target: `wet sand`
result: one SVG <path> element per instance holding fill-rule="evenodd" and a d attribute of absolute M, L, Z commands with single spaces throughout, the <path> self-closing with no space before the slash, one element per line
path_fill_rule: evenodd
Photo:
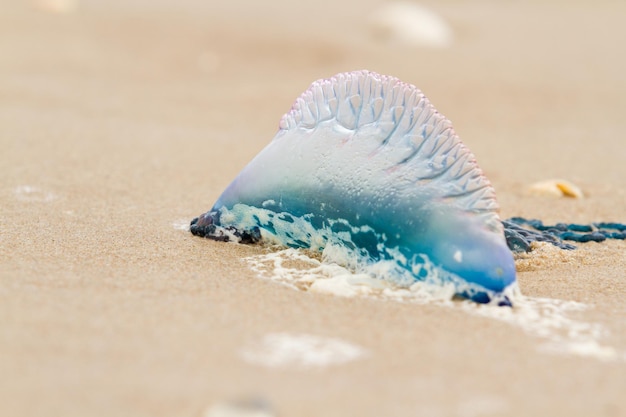
<path fill-rule="evenodd" d="M 193 237 L 182 228 L 189 220 L 207 210 L 240 169 L 273 137 L 281 116 L 312 81 L 343 71 L 367 68 L 417 85 L 452 123 L 495 186 L 504 218 L 517 215 L 553 222 L 626 221 L 626 141 L 626 58 L 623 51 L 625 5 L 618 2 L 503 3 L 494 1 L 432 4 L 455 32 L 455 43 L 445 50 L 414 47 L 375 38 L 364 19 L 380 1 L 321 2 L 299 6 L 283 1 L 274 6 L 242 2 L 214 5 L 189 0 L 177 3 L 137 1 L 129 2 L 86 1 L 57 12 L 23 3 L 0 2 L 0 343 L 0 416 L 201 416 L 215 403 L 246 398 L 263 398 L 279 416 L 527 416 L 531 415 L 626 416 L 626 241 L 581 244 L 575 252 L 542 252 L 518 263 L 520 288 L 526 296 L 582 302 L 588 309 L 570 314 L 574 319 L 599 326 L 598 343 L 615 353 L 607 358 L 541 350 L 545 340 L 507 322 L 469 313 L 462 308 L 300 292 L 258 277 L 243 258 L 264 253 L 263 248 L 223 244 Z M 243 353 L 275 333 L 342 340 L 367 352 L 354 360 L 325 366 L 267 366 L 247 360 Z M 573 181 L 588 195 L 582 200 L 529 196 L 525 191 L 533 182 L 556 177 Z"/>

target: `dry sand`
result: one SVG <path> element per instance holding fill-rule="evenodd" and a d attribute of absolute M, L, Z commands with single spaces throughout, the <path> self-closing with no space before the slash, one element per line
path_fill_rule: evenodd
<path fill-rule="evenodd" d="M 223 244 L 193 237 L 180 226 L 207 209 L 236 174 L 273 136 L 280 117 L 311 81 L 343 71 L 365 68 L 396 76 L 421 88 L 455 127 L 497 189 L 503 217 L 519 215 L 555 222 L 626 221 L 626 117 L 625 3 L 621 2 L 433 2 L 432 6 L 454 29 L 455 43 L 447 49 L 428 49 L 375 40 L 364 19 L 380 1 L 254 2 L 147 1 L 21 2 L 0 1 L 0 416 L 202 416 L 214 403 L 260 397 L 280 416 L 626 416 L 626 242 L 585 243 L 576 253 L 546 252 L 520 262 L 519 283 L 524 295 L 582 302 L 588 309 L 570 314 L 574 320 L 599 326 L 598 343 L 615 353 L 607 359 L 542 350 L 543 338 L 505 321 L 468 313 L 464 308 L 334 296 L 297 291 L 259 278 L 242 258 L 263 253 L 261 248 Z M 264 366 L 245 356 L 268 336 L 275 333 L 336 339 L 364 353 L 351 362 L 311 366 Z M 559 176 L 580 185 L 589 197 L 581 200 L 526 196 L 526 187 L 533 182 Z"/>

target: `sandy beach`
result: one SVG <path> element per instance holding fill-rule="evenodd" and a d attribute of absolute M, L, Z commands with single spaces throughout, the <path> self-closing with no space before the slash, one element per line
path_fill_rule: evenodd
<path fill-rule="evenodd" d="M 208 210 L 233 177 L 274 137 L 280 118 L 313 80 L 361 68 L 395 76 L 420 88 L 440 112 L 447 116 L 496 189 L 502 217 L 522 216 L 550 223 L 626 222 L 626 57 L 624 53 L 626 3 L 608 1 L 542 2 L 452 1 L 424 3 L 450 26 L 454 36 L 449 47 L 414 45 L 372 30 L 371 16 L 387 3 L 381 0 L 296 2 L 107 1 L 9 1 L 0 2 L 0 416 L 165 416 L 220 417 L 218 406 L 252 400 L 267 404 L 263 416 L 460 416 L 626 416 L 626 241 L 579 244 L 575 252 L 543 248 L 517 261 L 519 288 L 529 300 L 526 313 L 500 313 L 460 303 L 419 303 L 367 297 L 344 297 L 294 289 L 258 275 L 248 258 L 268 253 L 265 248 L 216 242 L 192 236 L 186 228 L 190 220 Z M 582 187 L 585 199 L 529 195 L 531 183 L 560 177 Z M 286 345 L 297 346 L 288 361 L 271 355 Z M 328 348 L 311 360 L 311 344 Z"/>

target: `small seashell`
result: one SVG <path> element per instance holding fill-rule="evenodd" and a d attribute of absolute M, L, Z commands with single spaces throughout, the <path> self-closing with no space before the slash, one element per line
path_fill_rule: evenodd
<path fill-rule="evenodd" d="M 374 35 L 387 41 L 403 43 L 412 46 L 421 46 L 435 48 L 442 48 L 450 46 L 453 40 L 453 32 L 449 25 L 438 15 L 429 9 L 416 3 L 398 1 L 385 4 L 370 15 L 370 26 Z"/>
<path fill-rule="evenodd" d="M 35 0 L 34 5 L 39 9 L 46 12 L 56 14 L 67 14 L 75 12 L 78 8 L 79 0 Z"/>
<path fill-rule="evenodd" d="M 584 194 L 580 188 L 574 184 L 566 180 L 558 179 L 553 179 L 533 183 L 528 190 L 530 194 L 540 196 L 566 197 L 575 198 L 583 198 Z"/>

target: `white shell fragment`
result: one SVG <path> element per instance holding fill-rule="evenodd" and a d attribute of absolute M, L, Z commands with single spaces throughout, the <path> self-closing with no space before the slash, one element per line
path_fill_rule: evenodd
<path fill-rule="evenodd" d="M 33 6 L 42 11 L 53 14 L 69 14 L 77 11 L 79 4 L 79 0 L 37 0 L 33 2 Z"/>
<path fill-rule="evenodd" d="M 403 43 L 412 46 L 419 46 L 435 48 L 444 48 L 450 46 L 453 41 L 453 32 L 449 25 L 438 15 L 429 9 L 416 3 L 399 1 L 388 3 L 373 12 L 370 18 L 370 24 L 373 34 L 377 37 L 387 41 Z"/>

